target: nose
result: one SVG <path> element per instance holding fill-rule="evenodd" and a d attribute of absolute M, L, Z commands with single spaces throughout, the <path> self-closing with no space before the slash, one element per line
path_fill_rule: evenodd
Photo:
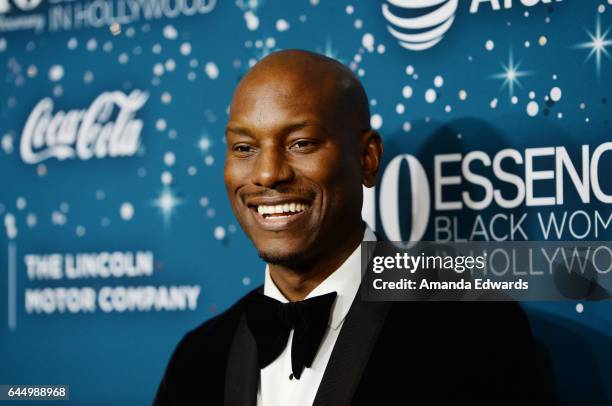
<path fill-rule="evenodd" d="M 274 188 L 280 184 L 289 182 L 294 178 L 294 173 L 281 147 L 273 146 L 267 146 L 262 148 L 256 159 L 252 175 L 252 183 L 258 186 L 269 188 Z"/>

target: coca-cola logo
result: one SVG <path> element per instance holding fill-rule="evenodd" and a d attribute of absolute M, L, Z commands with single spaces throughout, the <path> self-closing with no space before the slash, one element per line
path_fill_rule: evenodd
<path fill-rule="evenodd" d="M 132 156 L 137 152 L 143 125 L 143 121 L 134 117 L 136 113 L 144 105 L 148 98 L 148 93 L 135 89 L 128 95 L 120 91 L 106 92 L 99 95 L 92 103 L 88 109 L 63 111 L 59 110 L 53 114 L 54 102 L 49 96 L 40 100 L 29 116 L 23 130 L 20 143 L 20 154 L 23 161 L 29 164 L 35 164 L 50 158 L 87 160 L 93 158 Z"/>

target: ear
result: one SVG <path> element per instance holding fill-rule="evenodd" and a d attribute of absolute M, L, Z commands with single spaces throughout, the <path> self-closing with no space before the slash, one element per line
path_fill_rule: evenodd
<path fill-rule="evenodd" d="M 367 187 L 375 187 L 377 175 L 379 170 L 383 152 L 383 147 L 382 140 L 378 132 L 372 130 L 368 130 L 362 134 L 361 143 L 361 158 L 362 180 L 363 185 Z"/>

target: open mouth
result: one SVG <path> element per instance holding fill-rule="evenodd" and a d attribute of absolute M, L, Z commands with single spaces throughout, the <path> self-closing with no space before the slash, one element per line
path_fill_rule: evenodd
<path fill-rule="evenodd" d="M 301 203 L 289 203 L 274 205 L 259 205 L 255 207 L 257 211 L 263 218 L 290 216 L 295 215 L 304 211 L 305 211 L 308 205 Z"/>
<path fill-rule="evenodd" d="M 272 231 L 280 231 L 296 224 L 308 213 L 311 206 L 310 204 L 299 202 L 288 202 L 280 204 L 255 204 L 249 205 L 250 210 L 256 220 L 262 228 Z"/>

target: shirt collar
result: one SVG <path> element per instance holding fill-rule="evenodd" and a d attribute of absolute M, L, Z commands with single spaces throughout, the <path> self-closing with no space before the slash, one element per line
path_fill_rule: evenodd
<path fill-rule="evenodd" d="M 335 330 L 340 327 L 349 310 L 361 282 L 361 245 L 360 243 L 350 256 L 346 259 L 344 263 L 307 295 L 306 299 L 329 293 L 334 291 L 337 292 L 337 297 L 333 305 L 328 325 Z M 271 277 L 268 266 L 267 265 L 265 270 L 264 293 L 265 295 L 284 303 L 289 301 L 276 286 Z M 373 232 L 366 223 L 364 234 L 363 241 L 376 241 L 377 239 Z"/>

